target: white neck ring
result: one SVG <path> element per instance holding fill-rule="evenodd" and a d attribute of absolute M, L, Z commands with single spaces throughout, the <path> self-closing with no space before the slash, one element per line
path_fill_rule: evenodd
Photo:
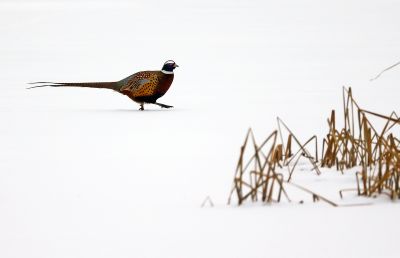
<path fill-rule="evenodd" d="M 161 70 L 162 73 L 167 74 L 174 74 L 174 72 L 173 71 L 169 71 Z"/>

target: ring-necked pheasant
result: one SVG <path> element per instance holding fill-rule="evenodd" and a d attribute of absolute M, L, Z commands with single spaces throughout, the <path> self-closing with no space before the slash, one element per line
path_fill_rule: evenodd
<path fill-rule="evenodd" d="M 163 64 L 162 70 L 156 71 L 144 71 L 138 72 L 122 80 L 114 82 L 93 82 L 73 83 L 43 82 L 35 82 L 29 84 L 41 84 L 36 86 L 30 87 L 28 89 L 43 87 L 77 87 L 100 88 L 111 89 L 127 96 L 141 105 L 139 110 L 144 110 L 144 104 L 154 104 L 164 108 L 170 108 L 174 107 L 157 102 L 157 99 L 163 96 L 168 90 L 173 82 L 174 74 L 173 70 L 179 66 L 172 60 L 168 60 Z"/>

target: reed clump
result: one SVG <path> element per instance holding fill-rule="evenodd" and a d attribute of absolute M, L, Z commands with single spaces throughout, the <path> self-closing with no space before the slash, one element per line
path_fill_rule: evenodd
<path fill-rule="evenodd" d="M 255 202 L 260 201 L 267 203 L 279 202 L 284 198 L 291 201 L 284 187 L 289 184 L 311 195 L 314 201 L 322 200 L 334 206 L 338 205 L 319 194 L 292 182 L 292 176 L 300 158 L 306 158 L 311 165 L 316 176 L 321 174 L 320 167 L 335 168 L 343 173 L 347 169 L 357 167 L 362 168 L 356 174 L 356 187 L 352 189 L 343 189 L 339 191 L 341 198 L 346 191 L 357 191 L 358 195 L 369 196 L 375 196 L 379 194 L 387 194 L 392 199 L 400 198 L 400 142 L 394 133 L 400 123 L 400 119 L 394 111 L 389 117 L 360 108 L 353 96 L 351 88 L 343 88 L 343 116 L 344 120 L 343 127 L 339 128 L 336 122 L 336 111 L 332 110 L 328 122 L 328 133 L 322 143 L 321 159 L 318 155 L 318 139 L 315 134 L 303 144 L 281 119 L 277 119 L 278 129 L 272 132 L 261 144 L 257 144 L 252 129 L 248 130 L 240 152 L 232 187 L 228 202 L 229 204 L 235 196 L 239 206 L 248 200 Z M 383 127 L 379 132 L 371 121 L 370 116 L 383 120 Z M 276 168 L 284 168 L 289 169 L 286 177 Z"/>

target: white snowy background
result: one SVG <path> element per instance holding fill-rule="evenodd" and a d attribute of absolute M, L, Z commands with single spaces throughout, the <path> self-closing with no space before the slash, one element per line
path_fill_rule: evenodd
<path fill-rule="evenodd" d="M 327 1 L 208 0 L 196 1 L 3 1 L 0 7 L 0 257 L 158 257 L 162 258 L 197 257 L 400 257 L 398 242 L 400 205 L 383 197 L 372 205 L 354 208 L 333 208 L 323 203 L 313 204 L 307 198 L 305 204 L 248 205 L 244 207 L 226 205 L 240 148 L 247 129 L 253 127 L 258 139 L 263 139 L 276 128 L 276 116 L 281 117 L 301 140 L 305 140 L 315 134 L 322 138 L 327 131 L 326 119 L 333 108 L 341 112 L 341 87 L 351 86 L 360 106 L 380 113 L 399 112 L 400 84 L 400 68 L 389 71 L 373 83 L 368 80 L 400 59 L 400 1 L 379 0 L 351 1 L 347 0 Z M 148 105 L 145 112 L 137 112 L 138 106 L 126 97 L 107 90 L 45 88 L 26 91 L 28 81 L 111 81 L 121 79 L 140 70 L 160 69 L 166 59 L 174 59 L 180 66 L 175 72 L 175 80 L 170 90 L 159 102 L 176 106 L 171 111 Z M 353 186 L 354 176 L 328 172 L 319 178 L 311 177 L 303 170 L 295 175 L 303 184 L 315 182 L 325 183 L 327 188 L 315 186 L 319 193 L 325 193 L 337 202 L 339 186 Z M 216 207 L 199 208 L 206 196 L 211 196 Z"/>

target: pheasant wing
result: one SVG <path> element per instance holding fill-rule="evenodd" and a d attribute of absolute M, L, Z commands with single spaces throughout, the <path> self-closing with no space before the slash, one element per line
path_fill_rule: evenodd
<path fill-rule="evenodd" d="M 127 78 L 124 84 L 121 88 L 121 92 L 129 95 L 133 97 L 146 96 L 150 96 L 154 94 L 156 90 L 156 87 L 158 83 L 158 79 L 157 75 L 149 71 L 150 72 L 140 72 L 135 74 L 130 77 Z"/>

